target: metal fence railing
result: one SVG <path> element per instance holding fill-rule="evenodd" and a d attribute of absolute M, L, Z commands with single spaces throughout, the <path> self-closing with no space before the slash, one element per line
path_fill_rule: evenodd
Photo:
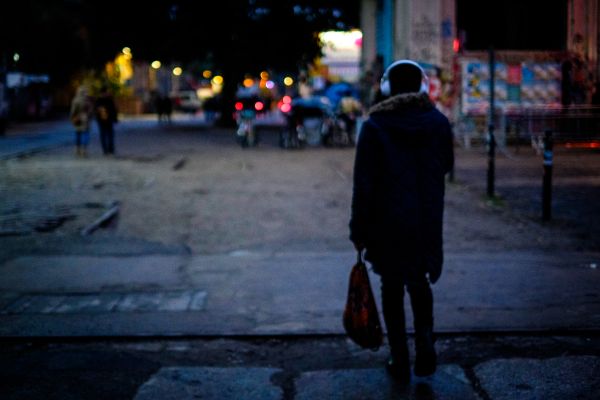
<path fill-rule="evenodd" d="M 556 143 L 576 143 L 594 141 L 600 141 L 600 107 L 596 106 L 585 105 L 584 106 L 550 107 L 535 107 L 520 109 L 498 110 L 495 117 L 495 130 L 499 146 L 514 143 L 520 143 L 531 142 L 532 144 L 541 142 L 545 132 L 549 130 L 553 132 L 553 136 Z M 474 114 L 460 116 L 455 126 L 455 134 L 464 141 L 467 146 L 472 141 L 485 141 L 487 135 L 488 115 Z"/>

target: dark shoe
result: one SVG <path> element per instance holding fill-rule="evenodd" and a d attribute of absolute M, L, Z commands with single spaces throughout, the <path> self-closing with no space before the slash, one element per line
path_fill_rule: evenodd
<path fill-rule="evenodd" d="M 415 375 L 421 377 L 432 375 L 436 371 L 437 363 L 437 356 L 434 345 L 433 333 L 431 329 L 425 329 L 417 332 L 415 336 L 416 357 L 414 371 Z"/>
<path fill-rule="evenodd" d="M 386 364 L 386 369 L 389 375 L 397 381 L 401 383 L 406 383 L 410 382 L 410 363 L 409 358 L 407 353 L 406 356 L 398 357 L 390 357 Z"/>

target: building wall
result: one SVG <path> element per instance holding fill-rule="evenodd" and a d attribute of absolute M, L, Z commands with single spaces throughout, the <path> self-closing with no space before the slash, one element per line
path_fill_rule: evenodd
<path fill-rule="evenodd" d="M 395 29 L 394 16 L 395 0 L 377 0 L 376 38 L 377 55 L 380 55 L 383 59 L 383 65 L 388 65 L 393 61 L 394 55 L 394 46 L 395 40 L 394 35 Z"/>
<path fill-rule="evenodd" d="M 458 35 L 456 27 L 456 0 L 442 0 L 441 9 L 441 19 L 440 23 L 441 31 L 441 59 L 440 66 L 446 70 L 451 71 L 454 62 L 455 52 L 453 48 L 454 40 L 458 38 Z"/>
<path fill-rule="evenodd" d="M 567 48 L 570 52 L 580 54 L 589 61 L 591 68 L 598 77 L 598 21 L 599 15 L 598 0 L 568 0 L 568 17 L 567 40 Z M 578 41 L 576 38 L 579 34 L 583 41 Z"/>
<path fill-rule="evenodd" d="M 456 55 L 453 50 L 453 40 L 457 38 L 456 19 L 456 0 L 362 0 L 362 11 L 363 48 L 362 63 L 363 72 L 371 70 L 377 55 L 381 55 L 384 67 L 396 59 L 407 58 L 441 67 L 444 71 L 452 71 Z M 600 64 L 597 59 L 600 48 L 600 35 L 598 24 L 600 17 L 599 0 L 562 0 L 567 2 L 567 42 L 564 49 L 572 53 L 580 53 L 588 62 L 588 67 L 596 80 L 600 76 Z"/>
<path fill-rule="evenodd" d="M 441 63 L 441 0 L 411 0 L 409 10 L 408 19 L 405 23 L 409 26 L 408 47 L 409 58 L 421 62 L 437 65 Z"/>
<path fill-rule="evenodd" d="M 376 47 L 376 28 L 377 6 L 377 0 L 363 0 L 361 3 L 361 11 L 360 16 L 361 30 L 363 34 L 361 57 L 361 67 L 363 71 L 371 68 L 372 64 L 375 59 L 377 50 Z"/>
<path fill-rule="evenodd" d="M 452 41 L 456 37 L 455 18 L 455 0 L 362 0 L 361 5 L 361 28 L 363 32 L 363 44 L 362 65 L 364 70 L 370 69 L 377 55 L 383 57 L 383 64 L 387 65 L 396 59 L 410 58 L 422 62 L 444 67 L 450 67 L 452 63 Z"/>

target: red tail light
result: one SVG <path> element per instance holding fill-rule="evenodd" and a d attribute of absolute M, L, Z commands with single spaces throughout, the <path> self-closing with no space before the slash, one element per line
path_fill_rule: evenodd
<path fill-rule="evenodd" d="M 243 110 L 243 103 L 241 102 L 236 102 L 235 104 L 235 108 L 238 112 L 239 111 Z"/>
<path fill-rule="evenodd" d="M 257 111 L 260 111 L 264 109 L 264 105 L 263 103 L 259 101 L 260 102 L 256 102 L 254 106 Z"/>

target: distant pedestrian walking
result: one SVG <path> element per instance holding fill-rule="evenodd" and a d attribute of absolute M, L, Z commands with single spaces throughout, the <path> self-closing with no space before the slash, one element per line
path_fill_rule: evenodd
<path fill-rule="evenodd" d="M 76 155 L 82 157 L 87 155 L 87 148 L 89 141 L 90 120 L 93 113 L 93 105 L 88 95 L 88 91 L 86 87 L 80 86 L 71 104 L 70 113 L 70 119 L 75 129 Z"/>
<path fill-rule="evenodd" d="M 171 123 L 171 117 L 173 109 L 172 102 L 169 96 L 165 95 L 160 97 L 162 111 L 164 115 L 165 120 L 167 123 Z"/>
<path fill-rule="evenodd" d="M 442 230 L 445 184 L 445 174 L 451 170 L 454 161 L 452 132 L 448 119 L 435 108 L 427 93 L 427 77 L 420 65 L 408 60 L 394 62 L 385 72 L 381 82 L 381 92 L 386 98 L 371 108 L 368 120 L 363 123 L 357 146 L 354 170 L 354 181 L 350 227 L 350 238 L 359 252 L 366 248 L 366 259 L 371 262 L 375 272 L 381 276 L 382 303 L 391 355 L 386 367 L 391 375 L 406 383 L 410 378 L 410 365 L 405 326 L 404 291 L 406 287 L 410 297 L 414 318 L 416 353 L 414 371 L 417 376 L 426 376 L 435 373 L 437 360 L 433 335 L 433 299 L 430 283 L 435 283 L 441 275 L 443 259 Z"/>
<path fill-rule="evenodd" d="M 102 148 L 105 155 L 114 154 L 115 150 L 114 139 L 114 123 L 118 122 L 116 107 L 113 98 L 110 94 L 107 87 L 102 87 L 95 104 L 95 108 L 96 118 L 100 132 L 100 136 Z"/>
<path fill-rule="evenodd" d="M 163 120 L 163 116 L 164 114 L 162 102 L 162 96 L 160 92 L 156 91 L 152 93 L 152 95 L 155 112 L 156 112 L 158 121 L 160 124 Z"/>
<path fill-rule="evenodd" d="M 215 121 L 220 105 L 220 97 L 214 96 L 209 98 L 204 102 L 203 107 L 206 122 L 211 123 Z"/>
<path fill-rule="evenodd" d="M 164 95 L 159 92 L 156 92 L 154 102 L 155 109 L 157 114 L 159 124 L 160 123 L 165 122 L 170 123 L 171 121 L 172 110 L 173 110 L 172 102 L 168 95 Z"/>

